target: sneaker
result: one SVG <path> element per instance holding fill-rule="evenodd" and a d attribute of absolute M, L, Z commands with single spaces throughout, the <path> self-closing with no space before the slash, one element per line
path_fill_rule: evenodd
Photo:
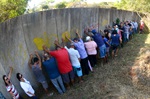
<path fill-rule="evenodd" d="M 50 93 L 46 96 L 53 96 L 53 91 L 52 93 Z"/>

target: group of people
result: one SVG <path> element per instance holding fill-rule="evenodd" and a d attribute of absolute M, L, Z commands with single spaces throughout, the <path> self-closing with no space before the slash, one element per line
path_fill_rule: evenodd
<path fill-rule="evenodd" d="M 30 58 L 28 64 L 32 70 L 34 74 L 36 79 L 43 87 L 48 96 L 54 95 L 52 94 L 54 93 L 49 93 L 48 90 L 48 84 L 42 70 L 44 67 L 52 83 L 57 90 L 59 94 L 63 94 L 67 91 L 65 90 L 70 88 L 70 86 L 74 85 L 74 79 L 77 78 L 78 83 L 82 83 L 83 81 L 83 76 L 89 74 L 89 72 L 93 72 L 93 66 L 94 68 L 97 64 L 97 56 L 99 56 L 102 60 L 103 58 L 103 64 L 106 64 L 108 61 L 108 57 L 111 56 L 113 58 L 118 55 L 118 50 L 119 46 L 123 47 L 123 45 L 131 39 L 133 34 L 137 33 L 138 25 L 139 24 L 135 21 L 123 21 L 125 22 L 120 22 L 120 24 L 113 24 L 113 27 L 107 25 L 104 31 L 97 32 L 99 31 L 95 29 L 95 27 L 85 29 L 83 34 L 87 35 L 85 39 L 85 43 L 84 41 L 78 32 L 79 31 L 76 31 L 77 37 L 72 40 L 66 35 L 65 34 L 66 39 L 71 42 L 67 48 L 63 38 L 61 45 L 56 39 L 54 43 L 56 46 L 56 50 L 53 51 L 48 48 L 44 45 L 43 46 L 43 54 L 41 59 L 40 55 L 36 50 L 34 54 L 30 54 Z M 37 99 L 37 96 L 35 95 L 35 91 L 32 87 L 30 82 L 24 78 L 22 74 L 17 72 L 16 77 L 20 83 L 21 87 L 28 96 L 33 99 Z M 10 71 L 8 75 L 3 75 L 3 79 L 5 83 L 7 91 L 11 94 L 14 99 L 22 99 L 22 98 L 19 94 L 10 80 L 13 68 L 11 67 L 10 66 Z M 110 55 L 110 51 L 111 51 L 111 55 Z"/>

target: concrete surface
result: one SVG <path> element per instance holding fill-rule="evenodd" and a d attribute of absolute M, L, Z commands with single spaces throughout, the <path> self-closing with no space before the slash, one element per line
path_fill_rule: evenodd
<path fill-rule="evenodd" d="M 52 10 L 40 12 L 33 13 L 17 17 L 0 24 L 0 73 L 1 77 L 9 72 L 9 66 L 13 66 L 14 70 L 13 72 L 11 81 L 15 86 L 19 93 L 24 94 L 23 90 L 19 87 L 19 82 L 16 78 L 16 73 L 19 72 L 23 74 L 25 78 L 27 78 L 36 89 L 38 85 L 32 72 L 28 66 L 27 64 L 28 62 L 30 52 L 31 54 L 34 50 L 38 50 L 40 53 L 42 49 L 42 45 L 45 44 L 52 49 L 54 49 L 54 45 L 53 43 L 56 37 L 60 38 L 64 37 L 66 33 L 71 39 L 75 37 L 75 30 L 77 29 L 82 36 L 85 28 L 95 25 L 97 25 L 97 29 L 104 29 L 105 25 L 112 25 L 111 23 L 116 20 L 117 16 L 121 21 L 124 20 L 134 20 L 132 19 L 139 21 L 139 18 L 137 14 L 133 12 L 118 10 L 113 9 L 91 8 L 70 8 L 68 9 L 62 9 Z M 6 90 L 3 80 L 0 80 L 0 90 L 4 95 L 7 99 L 11 99 L 9 94 Z"/>

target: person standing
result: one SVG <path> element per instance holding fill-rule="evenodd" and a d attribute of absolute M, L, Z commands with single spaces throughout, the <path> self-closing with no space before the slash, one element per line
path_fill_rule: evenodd
<path fill-rule="evenodd" d="M 89 68 L 88 57 L 87 52 L 86 52 L 83 40 L 82 40 L 80 35 L 79 34 L 77 30 L 76 33 L 78 37 L 79 38 L 74 38 L 73 41 L 66 36 L 67 39 L 72 43 L 73 43 L 78 52 L 79 52 L 81 60 L 81 62 L 80 60 L 81 64 L 83 75 L 88 75 L 89 74 L 90 66 Z"/>
<path fill-rule="evenodd" d="M 22 88 L 27 95 L 33 99 L 39 99 L 35 96 L 35 92 L 30 83 L 30 82 L 25 79 L 22 74 L 18 73 L 17 72 L 16 76 L 20 83 L 21 88 Z"/>
<path fill-rule="evenodd" d="M 58 46 L 58 41 L 55 41 L 55 44 L 57 48 L 58 49 L 54 51 L 48 50 L 46 46 L 43 46 L 43 51 L 47 52 L 48 53 L 56 59 L 58 65 L 58 69 L 62 77 L 64 83 L 66 84 L 68 90 L 70 88 L 70 84 L 69 83 L 71 82 L 73 86 L 74 82 L 74 74 L 72 66 L 70 62 L 69 56 L 68 52 L 64 47 Z"/>
<path fill-rule="evenodd" d="M 35 56 L 34 59 L 32 54 L 30 54 L 30 58 L 28 64 L 31 68 L 35 76 L 37 81 L 42 84 L 43 87 L 45 91 L 48 96 L 52 96 L 54 94 L 52 93 L 48 93 L 48 84 L 47 84 L 45 76 L 43 74 L 42 70 L 42 66 L 41 59 L 37 51 L 35 51 L 36 58 Z"/>
<path fill-rule="evenodd" d="M 97 46 L 96 42 L 91 40 L 91 37 L 89 36 L 87 36 L 86 39 L 87 42 L 83 43 L 85 44 L 85 48 L 86 48 L 88 54 L 88 58 L 90 62 L 92 67 L 94 67 L 96 65 L 97 61 L 96 57 L 97 53 L 97 49 L 96 51 Z"/>
<path fill-rule="evenodd" d="M 66 92 L 66 90 L 63 83 L 62 78 L 59 72 L 58 68 L 57 63 L 54 57 L 52 57 L 49 53 L 45 52 L 44 53 L 43 58 L 44 56 L 43 60 L 42 65 L 43 63 L 43 67 L 47 70 L 46 71 L 51 81 L 59 93 L 60 94 L 62 94 Z"/>
<path fill-rule="evenodd" d="M 15 88 L 15 86 L 11 83 L 10 79 L 12 74 L 13 69 L 14 68 L 10 67 L 10 72 L 9 70 L 8 76 L 4 75 L 3 76 L 3 80 L 5 84 L 7 90 L 11 95 L 13 98 L 14 99 L 23 99 L 19 94 Z"/>

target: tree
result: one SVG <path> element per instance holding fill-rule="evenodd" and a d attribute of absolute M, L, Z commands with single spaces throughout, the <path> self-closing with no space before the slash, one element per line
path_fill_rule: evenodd
<path fill-rule="evenodd" d="M 61 2 L 57 4 L 54 6 L 57 8 L 65 8 L 66 6 L 66 2 Z"/>
<path fill-rule="evenodd" d="M 131 10 L 139 12 L 144 12 L 142 13 L 147 12 L 149 12 L 150 14 L 150 4 L 149 0 L 121 0 L 121 1 L 116 3 L 115 6 L 120 9 L 129 10 Z"/>
<path fill-rule="evenodd" d="M 24 14 L 25 10 L 26 12 L 26 8 L 28 1 L 29 0 L 1 0 L 0 3 L 0 13 L 1 11 L 0 18 L 0 22 L 2 22 L 8 19 L 10 19 L 20 15 Z"/>

